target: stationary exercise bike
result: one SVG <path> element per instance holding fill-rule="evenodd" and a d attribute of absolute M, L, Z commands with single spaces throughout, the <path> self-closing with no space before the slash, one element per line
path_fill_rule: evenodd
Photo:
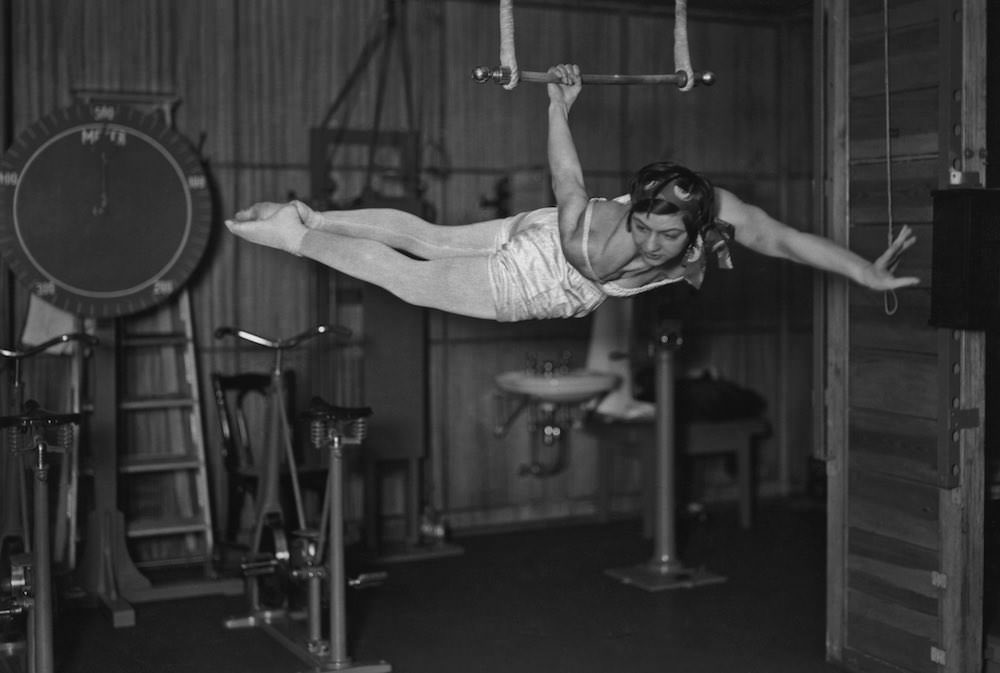
<path fill-rule="evenodd" d="M 9 567 L 0 568 L 0 617 L 15 620 L 25 617 L 27 673 L 53 673 L 54 665 L 53 627 L 54 597 L 51 567 L 51 527 L 49 516 L 51 453 L 69 453 L 73 444 L 74 425 L 80 423 L 81 413 L 55 413 L 45 410 L 34 400 L 24 401 L 21 361 L 61 344 L 76 340 L 93 347 L 98 339 L 81 332 L 58 336 L 24 351 L 0 349 L 0 356 L 13 362 L 11 382 L 11 407 L 14 413 L 0 417 L 0 429 L 4 430 L 5 448 L 3 476 L 16 481 L 17 500 L 15 506 L 20 517 L 23 536 L 20 552 L 9 554 Z M 0 544 L 7 548 L 7 542 L 14 542 L 14 537 L 4 534 Z M 28 468 L 34 474 L 30 489 L 25 473 Z M 28 514 L 32 513 L 32 524 L 28 524 Z M 15 647 L 3 654 L 15 654 Z M 29 506 L 29 490 L 33 501 Z"/>
<path fill-rule="evenodd" d="M 225 327 L 216 330 L 217 338 L 232 336 L 274 351 L 268 407 L 283 445 L 266 447 L 258 492 L 256 520 L 250 553 L 241 566 L 247 580 L 250 614 L 228 619 L 224 625 L 230 629 L 256 627 L 263 629 L 317 671 L 356 671 L 360 673 L 386 673 L 392 669 L 386 662 L 358 663 L 348 657 L 346 639 L 346 586 L 361 587 L 381 583 L 385 573 L 370 573 L 346 582 L 343 555 L 343 481 L 342 458 L 345 447 L 361 445 L 367 433 L 367 418 L 373 412 L 367 407 L 350 408 L 333 406 L 315 397 L 304 417 L 309 421 L 312 448 L 327 451 L 327 477 L 319 528 L 307 529 L 285 403 L 286 398 L 281 368 L 282 353 L 311 337 L 331 332 L 345 337 L 351 334 L 346 328 L 321 325 L 290 339 L 273 340 L 237 328 Z M 287 461 L 299 526 L 288 535 L 278 495 L 281 448 Z M 289 599 L 292 582 L 305 586 L 306 609 L 297 609 Z M 266 588 L 284 588 L 284 602 L 276 606 L 264 603 Z M 322 612 L 324 580 L 328 590 L 328 615 L 325 623 Z M 305 624 L 305 634 L 295 627 L 303 620 Z"/>
<path fill-rule="evenodd" d="M 256 554 L 264 549 L 281 554 L 286 554 L 285 531 L 288 527 L 281 500 L 280 485 L 281 466 L 283 462 L 288 466 L 292 504 L 295 510 L 295 523 L 300 529 L 306 525 L 305 512 L 293 443 L 292 425 L 288 417 L 288 396 L 283 369 L 284 354 L 308 340 L 321 335 L 333 334 L 343 338 L 350 336 L 350 331 L 340 326 L 318 325 L 290 338 L 282 339 L 267 338 L 241 328 L 226 326 L 217 328 L 214 335 L 218 339 L 231 337 L 271 351 L 273 355 L 268 382 L 264 386 L 266 416 L 262 430 L 264 434 L 259 445 L 260 455 L 252 457 L 258 479 L 255 489 L 255 504 L 254 525 L 249 546 L 250 554 Z"/>

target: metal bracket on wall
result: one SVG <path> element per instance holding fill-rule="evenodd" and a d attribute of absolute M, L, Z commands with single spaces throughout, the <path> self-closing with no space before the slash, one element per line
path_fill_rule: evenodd
<path fill-rule="evenodd" d="M 982 415 L 978 407 L 961 407 L 961 376 L 962 330 L 940 329 L 938 333 L 939 345 L 939 422 L 937 460 L 938 485 L 943 488 L 956 488 L 960 482 L 962 461 L 961 452 L 962 431 L 980 428 L 982 421 Z"/>
<path fill-rule="evenodd" d="M 959 409 L 953 409 L 950 415 L 950 426 L 953 432 L 964 429 L 978 428 L 981 422 L 979 408 L 961 408 Z"/>

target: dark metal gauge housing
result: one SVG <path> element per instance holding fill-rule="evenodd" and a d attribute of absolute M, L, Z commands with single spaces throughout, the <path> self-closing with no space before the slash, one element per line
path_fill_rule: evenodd
<path fill-rule="evenodd" d="M 185 138 L 167 126 L 161 115 L 144 113 L 133 107 L 111 103 L 83 103 L 54 112 L 26 128 L 0 161 L 0 250 L 16 276 L 41 298 L 72 313 L 86 317 L 111 318 L 135 313 L 167 299 L 188 280 L 207 247 L 212 221 L 211 193 L 201 160 Z"/>

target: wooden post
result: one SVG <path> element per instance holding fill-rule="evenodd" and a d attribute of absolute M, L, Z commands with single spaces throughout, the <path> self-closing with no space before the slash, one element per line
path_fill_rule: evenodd
<path fill-rule="evenodd" d="M 941 572 L 947 579 L 947 590 L 942 593 L 940 612 L 942 621 L 941 648 L 946 654 L 943 670 L 950 673 L 982 669 L 985 482 L 984 434 L 986 406 L 985 371 L 990 364 L 986 360 L 986 332 L 966 330 L 940 330 L 942 341 L 950 340 L 949 348 L 939 348 L 939 358 L 951 357 L 942 365 L 955 374 L 941 382 L 942 409 L 978 413 L 976 426 L 953 430 L 958 436 L 957 487 L 941 491 L 940 520 L 942 557 Z M 942 78 L 942 112 L 940 122 L 941 160 L 949 163 L 940 170 L 942 187 L 955 182 L 956 170 L 960 179 L 978 176 L 979 185 L 985 185 L 987 70 L 987 0 L 952 0 L 941 5 L 940 23 L 942 62 L 951 66 Z M 950 414 L 937 422 L 949 422 Z"/>
<path fill-rule="evenodd" d="M 846 574 L 847 440 L 849 319 L 848 286 L 844 280 L 823 275 L 816 279 L 816 308 L 814 388 L 816 437 L 819 441 L 817 453 L 826 463 L 828 495 L 827 538 L 827 659 L 841 661 L 844 638 Z M 823 125 L 816 132 L 821 138 L 821 151 L 817 166 L 818 202 L 822 210 L 824 226 L 819 233 L 846 245 L 848 238 L 848 194 L 849 174 L 846 144 L 849 113 L 849 14 L 846 0 L 818 0 L 816 7 L 816 35 L 819 91 L 818 116 Z"/>
<path fill-rule="evenodd" d="M 94 475 L 94 506 L 88 521 L 88 532 L 83 561 L 83 581 L 86 589 L 101 599 L 111 614 L 113 626 L 117 628 L 135 626 L 134 608 L 122 595 L 129 589 L 146 589 L 151 583 L 134 565 L 126 549 L 124 515 L 118 507 L 118 325 L 116 319 L 98 320 L 94 335 L 101 341 L 94 351 L 94 371 L 101 373 L 94 387 L 93 402 L 94 409 L 89 422 L 89 447 Z"/>

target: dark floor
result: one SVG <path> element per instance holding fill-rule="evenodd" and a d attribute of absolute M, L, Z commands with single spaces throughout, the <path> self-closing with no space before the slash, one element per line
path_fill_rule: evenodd
<path fill-rule="evenodd" d="M 637 521 L 559 526 L 529 531 L 458 537 L 463 556 L 389 565 L 385 585 L 349 593 L 350 648 L 355 660 L 385 659 L 399 673 L 619 673 L 793 673 L 831 672 L 839 669 L 824 663 L 825 567 L 825 515 L 819 507 L 804 501 L 764 503 L 752 533 L 737 528 L 735 509 L 710 510 L 708 519 L 678 534 L 679 557 L 690 567 L 704 566 L 729 578 L 724 584 L 649 593 L 606 577 L 604 570 L 649 560 L 652 548 Z M 115 630 L 100 609 L 64 605 L 58 627 L 57 673 L 290 672 L 306 668 L 297 658 L 260 630 L 227 631 L 222 620 L 245 611 L 241 597 L 205 597 L 136 605 L 136 627 Z"/>

